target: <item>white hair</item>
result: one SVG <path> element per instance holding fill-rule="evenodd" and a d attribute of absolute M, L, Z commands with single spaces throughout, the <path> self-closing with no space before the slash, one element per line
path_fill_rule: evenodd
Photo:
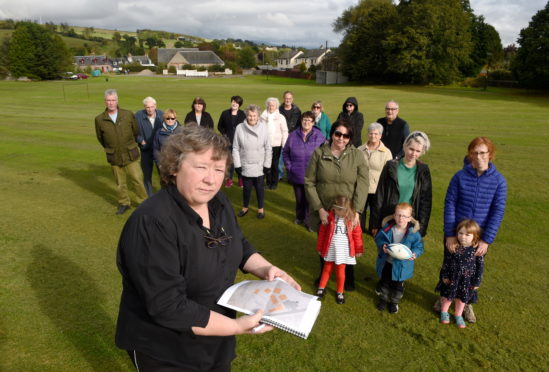
<path fill-rule="evenodd" d="M 380 131 L 379 132 L 379 134 L 382 135 L 383 133 L 383 126 L 379 123 L 375 122 L 370 124 L 369 125 L 367 129 L 368 133 L 374 130 Z"/>
<path fill-rule="evenodd" d="M 280 105 L 280 104 L 279 100 L 275 97 L 270 97 L 266 99 L 265 103 L 265 107 L 267 108 L 270 102 L 274 101 L 276 104 L 277 110 Z"/>
<path fill-rule="evenodd" d="M 155 105 L 157 104 L 156 100 L 152 97 L 149 96 L 143 99 L 143 105 L 146 105 L 148 103 L 153 103 L 151 104 Z"/>
<path fill-rule="evenodd" d="M 118 97 L 118 95 L 116 90 L 114 89 L 108 89 L 104 92 L 104 96 L 105 100 L 108 96 L 116 96 L 117 99 Z"/>

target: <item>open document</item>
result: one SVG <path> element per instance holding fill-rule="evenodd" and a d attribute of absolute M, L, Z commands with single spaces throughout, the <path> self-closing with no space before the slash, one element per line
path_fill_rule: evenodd
<path fill-rule="evenodd" d="M 235 284 L 227 289 L 219 300 L 218 304 L 248 315 L 254 314 L 260 309 L 265 312 L 261 322 L 278 328 L 306 339 L 312 329 L 320 310 L 321 304 L 317 297 L 297 290 L 280 278 L 272 281 L 264 280 L 245 281 Z"/>

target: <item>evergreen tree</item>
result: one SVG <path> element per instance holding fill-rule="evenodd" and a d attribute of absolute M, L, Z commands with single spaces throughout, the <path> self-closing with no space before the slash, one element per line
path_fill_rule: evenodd
<path fill-rule="evenodd" d="M 545 89 L 549 89 L 549 1 L 545 7 L 534 15 L 527 28 L 521 30 L 518 42 L 520 46 L 512 64 L 512 69 L 521 84 L 527 87 Z"/>
<path fill-rule="evenodd" d="M 245 47 L 238 52 L 239 56 L 238 60 L 239 64 L 242 68 L 252 68 L 256 66 L 257 64 L 254 50 L 250 47 Z"/>

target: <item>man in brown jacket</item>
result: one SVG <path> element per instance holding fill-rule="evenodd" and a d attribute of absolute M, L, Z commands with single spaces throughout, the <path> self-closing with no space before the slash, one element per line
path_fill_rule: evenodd
<path fill-rule="evenodd" d="M 106 108 L 104 112 L 95 117 L 95 126 L 97 138 L 99 142 L 103 147 L 105 151 L 107 160 L 111 166 L 112 170 L 117 186 L 118 209 L 116 214 L 123 214 L 129 209 L 131 204 L 126 181 L 126 173 L 128 174 L 135 190 L 137 202 L 141 203 L 148 197 L 143 182 L 143 176 L 139 162 L 140 154 L 136 138 L 139 133 L 138 125 L 132 112 L 118 107 L 118 96 L 116 90 L 112 89 L 107 89 L 104 96 Z"/>

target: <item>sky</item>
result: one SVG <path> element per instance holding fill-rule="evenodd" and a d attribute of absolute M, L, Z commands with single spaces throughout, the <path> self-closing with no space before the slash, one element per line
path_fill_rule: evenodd
<path fill-rule="evenodd" d="M 185 34 L 211 39 L 243 39 L 275 45 L 301 46 L 309 48 L 317 48 L 327 42 L 329 47 L 336 47 L 341 42 L 342 34 L 333 32 L 332 23 L 346 9 L 357 4 L 359 0 L 280 0 L 276 1 L 256 0 L 202 0 L 198 1 L 178 0 L 47 0 L 0 0 L 0 19 L 33 20 L 44 22 L 65 23 L 71 25 L 132 31 L 139 29 L 153 29 Z M 486 22 L 494 26 L 499 33 L 503 46 L 516 42 L 521 29 L 527 27 L 533 15 L 545 7 L 547 0 L 469 0 L 476 15 L 483 15 Z"/>

